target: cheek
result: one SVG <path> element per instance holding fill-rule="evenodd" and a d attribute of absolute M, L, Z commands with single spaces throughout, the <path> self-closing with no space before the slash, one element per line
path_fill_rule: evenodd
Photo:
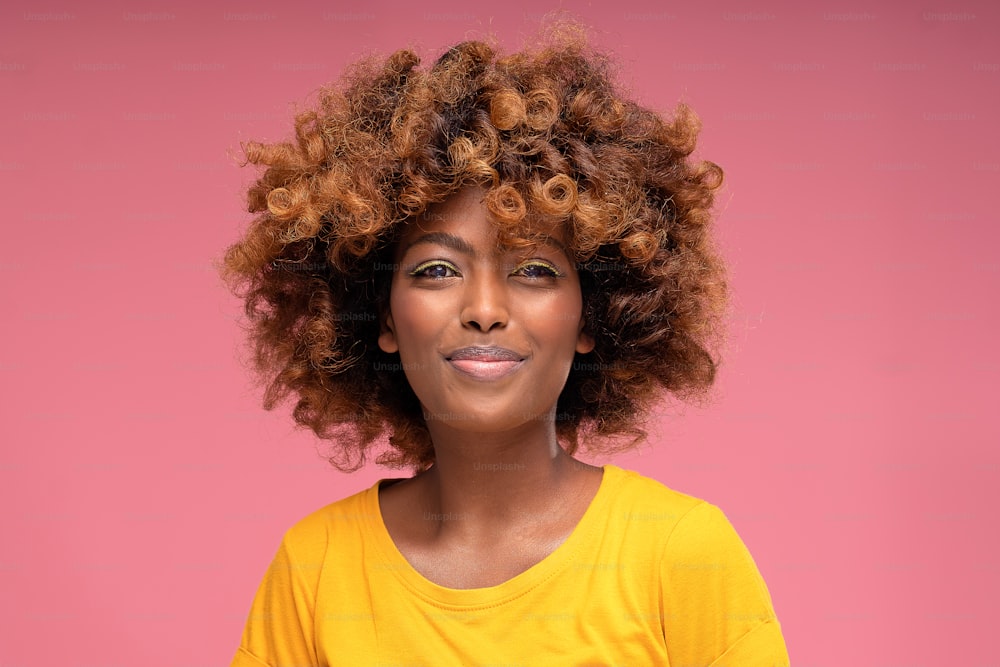
<path fill-rule="evenodd" d="M 401 291 L 397 291 L 390 298 L 390 307 L 394 324 L 396 342 L 401 346 L 400 353 L 406 355 L 418 354 L 430 345 L 429 340 L 433 333 L 433 325 L 435 321 L 432 308 L 433 304 L 414 297 Z"/>
<path fill-rule="evenodd" d="M 576 339 L 580 331 L 582 319 L 582 302 L 579 296 L 566 295 L 548 302 L 538 304 L 523 315 L 530 328 L 546 339 L 564 341 Z"/>

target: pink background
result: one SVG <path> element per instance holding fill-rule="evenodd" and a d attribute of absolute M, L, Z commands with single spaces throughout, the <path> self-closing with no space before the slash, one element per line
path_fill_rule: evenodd
<path fill-rule="evenodd" d="M 240 361 L 239 304 L 225 291 L 210 264 L 247 222 L 242 191 L 253 175 L 235 164 L 240 140 L 288 138 L 293 108 L 360 54 L 412 45 L 433 59 L 448 44 L 492 30 L 513 48 L 550 8 L 570 7 L 613 52 L 635 97 L 663 111 L 686 99 L 705 121 L 699 154 L 720 163 L 728 174 L 718 222 L 735 289 L 731 340 L 712 407 L 668 410 L 647 448 L 614 461 L 722 506 L 748 545 L 768 583 L 795 666 L 999 665 L 994 643 L 998 581 L 997 327 L 1000 52 L 1000 13 L 992 2 L 707 3 L 702 4 L 505 2 L 485 11 L 470 3 L 441 2 L 400 10 L 391 2 L 319 3 L 70 3 L 6 3 L 0 13 L 0 180 L 3 208 L 0 284 L 4 315 L 0 351 L 0 496 L 0 665 L 226 665 L 235 651 L 255 589 L 286 528 L 309 512 L 396 472 L 368 468 L 350 477 L 333 471 L 284 412 L 265 413 Z"/>

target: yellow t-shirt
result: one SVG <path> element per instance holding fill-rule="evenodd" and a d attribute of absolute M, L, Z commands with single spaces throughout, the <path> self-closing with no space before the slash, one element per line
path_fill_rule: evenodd
<path fill-rule="evenodd" d="M 768 590 L 748 550 L 720 508 L 672 489 L 637 473 L 606 464 L 599 491 L 570 537 L 542 561 L 500 585 L 474 589 L 450 589 L 429 581 L 410 566 L 393 543 L 380 515 L 378 485 L 311 513 L 288 530 L 258 590 L 232 667 L 460 665 L 495 666 L 660 665 L 674 667 L 788 667 L 789 658 Z"/>

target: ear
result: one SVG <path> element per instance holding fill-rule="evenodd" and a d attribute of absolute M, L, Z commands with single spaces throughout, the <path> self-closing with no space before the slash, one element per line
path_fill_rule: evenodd
<path fill-rule="evenodd" d="M 387 353 L 395 353 L 399 350 L 394 330 L 395 326 L 392 317 L 391 313 L 387 313 L 382 317 L 381 326 L 381 331 L 378 340 L 379 349 Z"/>
<path fill-rule="evenodd" d="M 593 337 L 583 331 L 585 323 L 583 319 L 581 318 L 580 326 L 576 348 L 576 353 L 585 354 L 591 352 L 595 347 L 596 343 Z"/>

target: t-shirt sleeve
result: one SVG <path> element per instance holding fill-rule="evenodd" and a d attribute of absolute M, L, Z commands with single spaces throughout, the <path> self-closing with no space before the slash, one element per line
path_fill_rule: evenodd
<path fill-rule="evenodd" d="M 315 605 L 315 590 L 309 570 L 296 560 L 287 533 L 255 594 L 238 650 L 230 667 L 305 667 L 318 665 L 313 636 L 313 621 Z"/>
<path fill-rule="evenodd" d="M 750 553 L 730 522 L 719 508 L 707 502 L 700 502 L 688 511 L 678 522 L 668 540 L 662 561 L 664 635 L 671 665 L 690 667 L 789 667 L 789 657 L 768 590 Z"/>

